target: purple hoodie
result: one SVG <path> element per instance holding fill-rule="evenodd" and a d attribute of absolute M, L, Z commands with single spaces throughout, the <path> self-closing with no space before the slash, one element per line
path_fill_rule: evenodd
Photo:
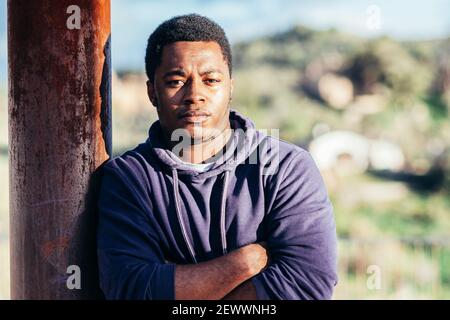
<path fill-rule="evenodd" d="M 336 235 L 333 211 L 321 176 L 310 154 L 302 148 L 257 131 L 249 119 L 231 109 L 230 116 L 231 129 L 237 129 L 227 144 L 228 151 L 216 158 L 211 168 L 205 172 L 199 172 L 182 163 L 163 143 L 160 121 L 151 124 L 147 141 L 118 157 L 111 159 L 105 166 L 99 202 L 98 253 L 101 288 L 107 299 L 174 299 L 174 276 L 175 264 L 192 264 L 212 259 L 251 243 L 266 241 L 270 257 L 270 265 L 251 280 L 255 286 L 258 299 L 330 299 L 337 281 L 336 266 Z"/>

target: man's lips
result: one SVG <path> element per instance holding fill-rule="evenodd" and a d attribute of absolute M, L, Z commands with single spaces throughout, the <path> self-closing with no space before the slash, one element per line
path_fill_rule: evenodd
<path fill-rule="evenodd" d="M 197 123 L 205 121 L 210 117 L 210 114 L 206 112 L 202 111 L 189 111 L 181 114 L 179 117 L 182 121 L 189 123 Z"/>

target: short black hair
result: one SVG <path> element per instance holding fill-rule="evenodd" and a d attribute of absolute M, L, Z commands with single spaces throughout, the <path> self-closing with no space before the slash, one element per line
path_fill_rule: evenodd
<path fill-rule="evenodd" d="M 196 14 L 188 14 L 173 17 L 159 25 L 153 33 L 149 37 L 146 51 L 145 62 L 146 73 L 150 81 L 153 81 L 156 68 L 161 62 L 163 47 L 168 44 L 179 41 L 212 41 L 216 42 L 220 45 L 224 58 L 228 65 L 230 76 L 232 72 L 232 56 L 229 42 L 223 29 L 217 23 L 206 17 Z"/>

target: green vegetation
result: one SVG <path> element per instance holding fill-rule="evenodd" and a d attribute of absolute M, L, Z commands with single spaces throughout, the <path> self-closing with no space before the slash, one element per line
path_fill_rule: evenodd
<path fill-rule="evenodd" d="M 405 153 L 407 171 L 420 175 L 438 163 L 442 166 L 446 181 L 438 190 L 416 189 L 407 184 L 374 177 L 366 173 L 349 176 L 326 179 L 334 207 L 338 234 L 340 238 L 340 281 L 334 298 L 450 298 L 449 276 L 450 264 L 450 207 L 449 186 L 450 146 L 449 105 L 446 96 L 450 90 L 449 76 L 445 69 L 450 63 L 450 59 L 443 65 L 438 63 L 439 57 L 448 56 L 449 40 L 399 43 L 389 38 L 364 40 L 332 30 L 317 32 L 300 26 L 283 33 L 235 46 L 235 90 L 234 105 L 252 118 L 260 128 L 279 127 L 281 138 L 306 145 L 313 139 L 312 128 L 319 123 L 324 123 L 332 130 L 349 130 L 371 138 L 384 138 L 397 143 Z M 350 79 L 354 87 L 354 96 L 367 95 L 381 97 L 377 112 L 360 113 L 354 108 L 332 108 L 304 83 L 314 85 L 314 73 L 332 72 Z M 371 263 L 381 267 L 383 282 L 381 290 L 368 290 L 366 284 L 366 269 Z M 392 191 L 394 199 L 371 196 L 368 190 L 374 185 L 386 190 L 386 197 Z"/>

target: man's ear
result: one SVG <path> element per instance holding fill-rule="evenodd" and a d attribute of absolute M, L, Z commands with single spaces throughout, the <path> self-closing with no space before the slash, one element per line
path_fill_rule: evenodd
<path fill-rule="evenodd" d="M 157 107 L 158 103 L 157 102 L 156 94 L 155 92 L 153 83 L 149 80 L 146 82 L 147 86 L 147 93 L 149 98 L 151 102 L 154 107 Z"/>

